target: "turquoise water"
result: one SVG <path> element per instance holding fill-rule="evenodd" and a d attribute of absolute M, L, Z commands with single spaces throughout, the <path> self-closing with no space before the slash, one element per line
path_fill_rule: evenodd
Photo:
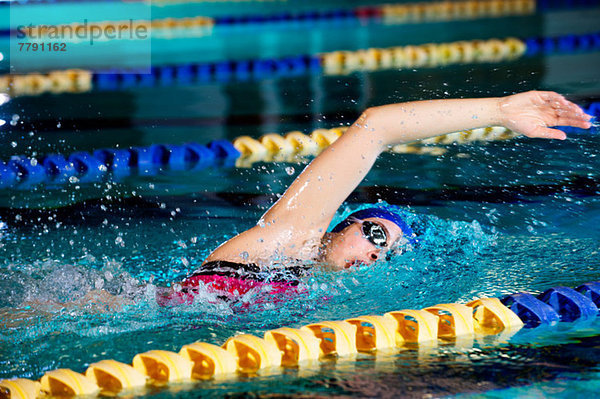
<path fill-rule="evenodd" d="M 201 292 L 194 305 L 161 309 L 154 300 L 155 292 L 193 272 L 219 243 L 252 226 L 301 171 L 307 160 L 290 163 L 259 163 L 245 169 L 224 165 L 182 172 L 161 170 L 152 175 L 112 178 L 96 183 L 75 182 L 61 186 L 20 186 L 0 192 L 0 378 L 21 377 L 38 379 L 47 371 L 65 366 L 81 372 L 93 361 L 110 358 L 129 363 L 136 354 L 152 349 L 178 350 L 183 345 L 197 340 L 220 344 L 237 333 L 261 334 L 279 326 L 299 327 L 308 323 L 472 299 L 524 291 L 538 293 L 557 285 L 573 286 L 600 279 L 599 135 L 597 131 L 573 133 L 565 143 L 518 138 L 510 141 L 446 146 L 441 156 L 383 154 L 369 175 L 338 212 L 336 220 L 369 203 L 385 201 L 408 211 L 422 238 L 422 246 L 372 266 L 333 274 L 316 269 L 301 282 L 307 293 L 273 302 L 267 292 L 252 292 L 233 303 L 222 302 L 210 292 Z M 3 161 L 18 153 L 31 156 L 160 143 L 180 143 L 295 130 L 307 131 L 350 123 L 367 106 L 417 99 L 500 95 L 533 88 L 557 90 L 583 105 L 600 99 L 599 52 L 550 55 L 495 64 L 451 66 L 437 69 L 388 71 L 324 77 L 316 75 L 267 79 L 255 82 L 201 83 L 113 91 L 14 98 L 0 108 Z M 434 348 L 406 349 L 323 362 L 298 369 L 266 370 L 258 376 L 153 388 L 139 394 L 158 397 L 241 396 L 425 397 L 573 397 L 594 394 L 599 384 L 600 323 L 568 323 Z M 598 8 L 571 10 L 554 10 L 526 17 L 393 26 L 374 24 L 325 26 L 223 30 L 201 40 L 153 41 L 153 63 L 200 62 L 415 43 L 509 36 L 557 35 L 595 31 Z M 83 299 L 92 291 L 101 288 L 116 296 L 123 306 L 112 307 Z M 161 8 L 155 17 L 181 12 L 225 13 L 216 4 L 203 3 L 201 11 L 183 6 Z M 73 19 L 82 6 L 72 3 Z M 277 10 L 280 4 L 271 4 L 261 10 Z M 240 14 L 251 8 L 241 3 Z M 293 7 L 309 7 L 294 0 Z"/>
<path fill-rule="evenodd" d="M 39 378 L 46 370 L 68 367 L 82 372 L 89 363 L 108 357 L 129 363 L 134 355 L 150 349 L 178 350 L 183 345 L 197 340 L 221 344 L 230 336 L 243 332 L 258 334 L 283 325 L 297 327 L 311 322 L 427 306 L 443 302 L 465 302 L 481 296 L 497 296 L 520 291 L 539 292 L 556 285 L 572 286 L 598 279 L 600 268 L 598 257 L 600 206 L 594 184 L 598 144 L 593 134 L 577 134 L 563 144 L 520 139 L 484 145 L 449 146 L 445 155 L 436 158 L 385 153 L 356 193 L 385 194 L 389 186 L 400 193 L 388 197 L 410 212 L 424 239 L 421 247 L 370 267 L 339 273 L 316 272 L 302 281 L 309 293 L 275 303 L 263 301 L 269 294 L 254 291 L 235 303 L 220 302 L 212 293 L 202 292 L 194 305 L 171 308 L 157 307 L 154 298 L 156 287 L 168 285 L 194 270 L 217 244 L 251 225 L 299 172 L 303 164 L 257 164 L 251 169 L 219 168 L 204 170 L 201 178 L 195 173 L 164 172 L 154 177 L 130 177 L 126 184 L 105 183 L 97 187 L 80 187 L 111 194 L 95 202 L 49 210 L 4 210 L 2 219 L 9 225 L 2 230 L 0 298 L 4 325 L 0 333 L 1 376 Z M 572 379 L 596 381 L 599 323 L 584 325 L 567 323 L 550 329 L 523 330 L 512 337 L 491 337 L 464 347 L 444 346 L 436 349 L 358 356 L 357 360 L 328 361 L 320 365 L 229 382 L 205 382 L 148 392 L 165 396 L 193 396 L 199 393 L 255 392 L 265 394 L 365 395 L 376 392 L 447 395 L 463 392 L 489 392 L 484 395 L 512 395 L 518 391 L 496 389 L 533 384 L 541 390 Z M 96 287 L 135 302 L 117 311 L 100 305 L 56 306 L 49 302 L 75 301 Z M 229 194 L 253 194 L 253 204 L 245 205 Z M 337 217 L 364 205 L 351 199 Z M 479 190 L 479 196 L 469 195 L 469 190 Z"/>

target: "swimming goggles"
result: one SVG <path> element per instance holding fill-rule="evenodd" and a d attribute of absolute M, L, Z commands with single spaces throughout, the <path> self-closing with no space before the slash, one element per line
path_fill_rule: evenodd
<path fill-rule="evenodd" d="M 385 230 L 381 225 L 371 221 L 361 221 L 362 225 L 361 228 L 363 236 L 372 244 L 378 247 L 387 247 L 387 234 Z"/>

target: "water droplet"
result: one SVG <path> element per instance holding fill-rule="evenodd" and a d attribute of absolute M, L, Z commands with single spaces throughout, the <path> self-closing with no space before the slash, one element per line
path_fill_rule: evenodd
<path fill-rule="evenodd" d="M 291 176 L 292 175 L 294 174 L 295 170 L 295 168 L 291 166 L 285 168 L 286 173 Z"/>

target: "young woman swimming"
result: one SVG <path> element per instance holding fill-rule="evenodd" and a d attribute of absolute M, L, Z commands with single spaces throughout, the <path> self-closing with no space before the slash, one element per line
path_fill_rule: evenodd
<path fill-rule="evenodd" d="M 392 145 L 410 142 L 452 132 L 490 126 L 504 126 L 527 137 L 565 140 L 565 133 L 549 126 L 570 126 L 587 129 L 591 118 L 576 105 L 555 92 L 532 91 L 499 98 L 436 100 L 411 102 L 368 108 L 341 137 L 311 162 L 276 203 L 267 211 L 255 226 L 225 242 L 212 252 L 197 271 L 181 283 L 179 291 L 158 301 L 164 304 L 191 302 L 194 289 L 201 282 L 214 289 L 237 295 L 267 283 L 277 292 L 284 291 L 295 286 L 306 268 L 297 264 L 278 273 L 264 273 L 263 266 L 272 264 L 274 257 L 295 260 L 309 264 L 317 262 L 332 270 L 341 270 L 359 264 L 368 265 L 378 260 L 400 241 L 415 242 L 414 233 L 398 214 L 384 208 L 370 208 L 355 213 L 327 233 L 327 229 L 338 208 L 368 173 L 380 153 Z"/>

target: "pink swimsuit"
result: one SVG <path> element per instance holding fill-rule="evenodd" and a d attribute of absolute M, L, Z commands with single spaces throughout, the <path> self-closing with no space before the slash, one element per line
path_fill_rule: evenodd
<path fill-rule="evenodd" d="M 220 299 L 231 300 L 243 295 L 253 289 L 267 288 L 269 296 L 276 296 L 280 294 L 298 294 L 305 290 L 298 288 L 299 278 L 310 268 L 297 266 L 284 269 L 279 273 L 263 273 L 256 264 L 246 264 L 224 261 L 215 261 L 204 264 L 201 269 L 182 281 L 180 291 L 173 292 L 165 296 L 157 294 L 156 300 L 160 306 L 175 306 L 183 304 L 192 304 L 200 282 L 204 284 L 209 291 L 218 293 Z M 281 299 L 271 298 L 276 301 Z"/>

